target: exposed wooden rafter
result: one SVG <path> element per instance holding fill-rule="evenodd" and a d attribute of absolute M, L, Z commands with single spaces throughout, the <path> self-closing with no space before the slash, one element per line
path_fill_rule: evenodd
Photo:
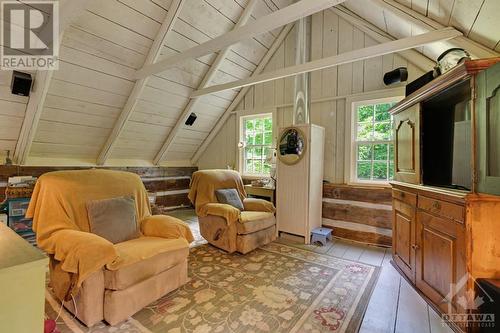
<path fill-rule="evenodd" d="M 445 28 L 423 34 L 405 38 L 364 48 L 317 60 L 311 61 L 306 63 L 285 68 L 229 83 L 213 86 L 193 92 L 192 97 L 197 97 L 217 92 L 240 88 L 300 74 L 324 69 L 340 65 L 354 62 L 418 47 L 434 42 L 452 39 L 463 34 L 453 28 Z"/>
<path fill-rule="evenodd" d="M 444 28 L 445 26 L 411 9 L 392 0 L 370 0 L 375 4 L 388 11 L 400 18 L 408 22 L 410 22 L 424 31 L 431 31 Z M 487 58 L 500 56 L 500 54 L 462 35 L 449 42 L 453 45 L 467 50 L 474 58 Z"/>
<path fill-rule="evenodd" d="M 194 108 L 198 105 L 199 99 L 195 98 L 190 100 L 188 104 L 182 112 L 176 123 L 169 133 L 164 143 L 154 159 L 154 164 L 159 164 L 163 159 L 171 146 L 186 120 Z M 225 59 L 230 51 L 231 47 L 230 46 L 219 52 L 219 53 L 209 70 L 204 77 L 199 86 L 199 90 L 205 88 L 213 79 L 220 68 L 222 63 Z M 259 0 L 250 0 L 247 6 L 241 15 L 234 28 L 236 29 L 247 23 L 256 5 Z"/>
<path fill-rule="evenodd" d="M 219 119 L 212 130 L 197 150 L 191 160 L 191 162 L 194 166 L 207 148 L 217 135 L 226 122 L 229 117 L 243 99 L 250 89 L 249 87 L 244 87 L 238 94 L 230 105 Z M 283 28 L 271 47 L 261 61 L 251 77 L 258 76 L 265 68 L 273 56 L 282 44 L 295 25 L 291 23 Z"/>
<path fill-rule="evenodd" d="M 218 37 L 163 60 L 145 66 L 136 72 L 136 78 L 140 79 L 155 74 L 162 72 L 183 61 L 200 57 L 223 49 L 240 41 L 252 38 L 259 35 L 283 26 L 287 24 L 321 11 L 344 2 L 346 0 L 301 0 L 291 5 L 276 11 L 253 22 L 240 27 Z"/>
<path fill-rule="evenodd" d="M 380 43 L 384 43 L 396 40 L 396 39 L 371 23 L 363 19 L 352 12 L 348 9 L 342 6 L 339 6 L 329 9 L 337 15 L 353 25 L 375 40 Z M 406 50 L 399 52 L 400 55 L 425 72 L 433 69 L 435 62 L 419 52 L 412 49 L 410 50 Z"/>
<path fill-rule="evenodd" d="M 138 99 L 148 82 L 148 78 L 144 78 L 136 81 L 132 90 L 114 126 L 97 159 L 97 165 L 103 165 L 111 154 L 114 147 L 117 141 L 132 113 L 137 103 Z M 171 31 L 180 13 L 185 0 L 173 0 L 164 21 L 157 34 L 145 61 L 145 65 L 152 64 L 157 60 L 166 41 L 170 31 Z"/>
<path fill-rule="evenodd" d="M 26 107 L 25 116 L 20 131 L 13 156 L 14 162 L 18 164 L 24 164 L 28 156 L 39 122 L 54 71 L 50 71 L 38 71 L 33 82 L 33 90 Z M 68 0 L 59 2 L 59 39 L 53 42 L 60 46 L 64 32 L 79 16 L 85 9 L 86 5 L 91 0 L 83 0 L 77 1 Z"/>

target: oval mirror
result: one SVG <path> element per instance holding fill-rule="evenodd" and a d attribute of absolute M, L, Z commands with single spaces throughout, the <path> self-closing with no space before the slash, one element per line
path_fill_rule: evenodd
<path fill-rule="evenodd" d="M 305 152 L 306 146 L 306 142 L 303 133 L 300 129 L 291 127 L 292 128 L 286 128 L 282 133 L 279 140 L 279 144 L 278 155 L 280 160 L 284 163 L 288 165 L 292 165 L 298 163 L 302 158 Z"/>

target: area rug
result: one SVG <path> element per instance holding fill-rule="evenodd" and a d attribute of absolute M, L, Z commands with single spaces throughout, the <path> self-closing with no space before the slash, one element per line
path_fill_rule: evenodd
<path fill-rule="evenodd" d="M 276 243 L 272 243 L 245 255 L 228 254 L 207 244 L 190 249 L 189 266 L 190 281 L 186 285 L 151 304 L 120 325 L 112 327 L 102 323 L 90 328 L 85 327 L 64 310 L 58 322 L 58 328 L 61 333 L 72 332 L 118 333 L 123 332 L 155 333 L 253 332 L 357 332 L 378 274 L 378 268 L 369 265 L 353 262 Z M 54 318 L 60 308 L 48 289 L 46 311 L 48 316 Z"/>

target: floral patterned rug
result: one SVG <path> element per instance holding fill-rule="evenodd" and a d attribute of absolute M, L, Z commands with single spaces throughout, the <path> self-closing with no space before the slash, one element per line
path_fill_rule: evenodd
<path fill-rule="evenodd" d="M 116 333 L 127 332 L 154 333 L 254 332 L 357 332 L 378 274 L 378 268 L 369 265 L 353 262 L 276 243 L 272 243 L 245 255 L 228 254 L 207 244 L 192 248 L 189 259 L 189 273 L 191 280 L 186 285 L 151 304 L 120 325 L 112 327 L 102 323 L 90 328 L 83 326 L 64 309 L 58 323 L 60 333 L 71 332 Z M 47 315 L 53 319 L 59 309 L 57 302 L 47 290 Z"/>

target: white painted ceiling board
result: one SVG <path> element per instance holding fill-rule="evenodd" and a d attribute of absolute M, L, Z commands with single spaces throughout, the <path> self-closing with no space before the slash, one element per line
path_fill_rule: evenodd
<path fill-rule="evenodd" d="M 115 0 L 106 0 L 104 1 L 91 1 L 87 8 L 88 11 L 94 14 L 104 18 L 114 23 L 149 39 L 153 41 L 158 30 L 161 24 L 133 9 Z M 167 15 L 165 11 L 163 16 Z"/>
<path fill-rule="evenodd" d="M 500 1 L 496 0 L 485 0 L 481 10 L 469 34 L 469 37 L 478 42 L 494 50 L 500 40 Z"/>
<path fill-rule="evenodd" d="M 106 19 L 89 12 L 85 12 L 75 21 L 74 26 L 109 41 L 138 52 L 147 56 L 147 54 L 152 45 L 152 40 L 129 30 L 114 23 Z"/>
<path fill-rule="evenodd" d="M 456 0 L 425 0 L 426 4 L 428 1 L 428 11 L 427 16 L 432 19 L 446 26 L 450 24 L 452 14 Z M 425 11 L 424 13 L 420 12 L 425 15 Z"/>
<path fill-rule="evenodd" d="M 453 11 L 450 24 L 455 27 L 459 30 L 463 32 L 468 37 L 471 28 L 480 10 L 484 0 L 455 0 Z"/>
<path fill-rule="evenodd" d="M 145 55 L 126 47 L 117 44 L 112 41 L 106 40 L 76 27 L 69 27 L 64 35 L 62 44 L 66 47 L 82 51 L 88 55 L 93 55 L 109 61 L 136 69 L 141 67 L 145 59 Z"/>

